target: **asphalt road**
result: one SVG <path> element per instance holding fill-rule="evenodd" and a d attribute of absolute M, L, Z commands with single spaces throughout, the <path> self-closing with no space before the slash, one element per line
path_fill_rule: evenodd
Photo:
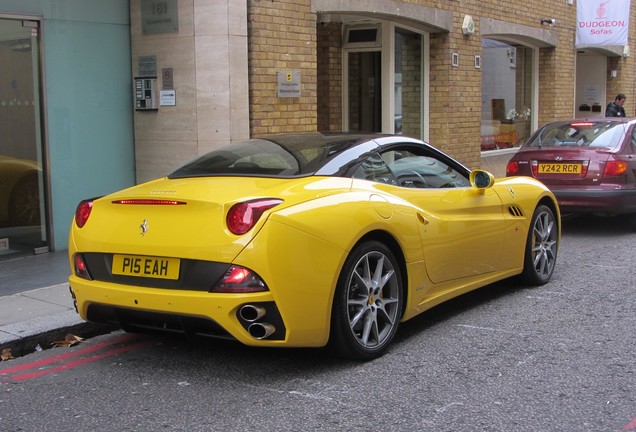
<path fill-rule="evenodd" d="M 612 431 L 621 432 L 636 431 L 636 277 L 635 236 L 617 220 L 586 218 L 566 221 L 557 270 L 550 284 L 539 288 L 523 288 L 507 280 L 456 299 L 401 326 L 396 342 L 384 357 L 364 364 L 334 359 L 321 350 L 253 349 L 228 342 L 189 343 L 181 338 L 130 335 L 119 332 L 97 337 L 70 348 L 54 348 L 0 364 L 0 427 L 5 431 L 430 431 Z"/>

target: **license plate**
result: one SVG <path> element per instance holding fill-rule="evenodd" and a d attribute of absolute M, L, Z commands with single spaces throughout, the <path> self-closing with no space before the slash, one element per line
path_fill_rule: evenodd
<path fill-rule="evenodd" d="M 116 254 L 113 256 L 112 271 L 113 274 L 141 277 L 169 279 L 177 280 L 179 277 L 180 259 L 176 258 L 156 257 L 132 255 L 123 255 Z"/>
<path fill-rule="evenodd" d="M 538 172 L 541 174 L 581 174 L 581 163 L 542 163 L 538 165 Z"/>

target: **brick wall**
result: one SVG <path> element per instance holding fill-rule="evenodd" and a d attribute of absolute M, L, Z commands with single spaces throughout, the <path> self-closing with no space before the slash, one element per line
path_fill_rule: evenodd
<path fill-rule="evenodd" d="M 316 34 L 316 15 L 310 12 L 310 0 L 248 0 L 249 75 L 250 123 L 250 134 L 256 136 L 284 132 L 316 131 L 317 127 L 317 57 Z M 277 71 L 300 71 L 301 89 L 301 96 L 297 98 L 277 98 Z"/>
<path fill-rule="evenodd" d="M 323 25 L 319 25 L 317 29 L 317 61 L 319 66 L 317 72 L 317 113 L 318 131 L 339 131 L 343 130 L 342 119 L 342 43 L 342 25 L 338 23 L 329 23 Z"/>

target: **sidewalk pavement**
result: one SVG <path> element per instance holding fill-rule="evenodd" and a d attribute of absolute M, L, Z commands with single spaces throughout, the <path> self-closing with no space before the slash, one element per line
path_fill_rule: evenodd
<path fill-rule="evenodd" d="M 54 341 L 64 340 L 65 336 L 70 333 L 79 337 L 86 338 L 112 330 L 113 326 L 84 322 L 75 311 L 66 279 L 70 271 L 66 251 L 57 252 L 18 258 L 0 262 L 0 352 L 9 347 L 12 357 L 19 357 L 41 349 L 48 349 Z"/>

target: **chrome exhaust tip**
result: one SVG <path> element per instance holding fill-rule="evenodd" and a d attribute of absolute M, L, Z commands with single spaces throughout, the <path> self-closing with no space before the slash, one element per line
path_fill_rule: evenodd
<path fill-rule="evenodd" d="M 275 332 L 275 328 L 272 324 L 266 323 L 252 323 L 248 328 L 249 334 L 256 339 L 261 340 L 267 338 Z"/>
<path fill-rule="evenodd" d="M 260 319 L 266 315 L 266 309 L 260 306 L 252 305 L 248 304 L 241 307 L 239 313 L 240 318 L 247 322 L 252 323 Z"/>

